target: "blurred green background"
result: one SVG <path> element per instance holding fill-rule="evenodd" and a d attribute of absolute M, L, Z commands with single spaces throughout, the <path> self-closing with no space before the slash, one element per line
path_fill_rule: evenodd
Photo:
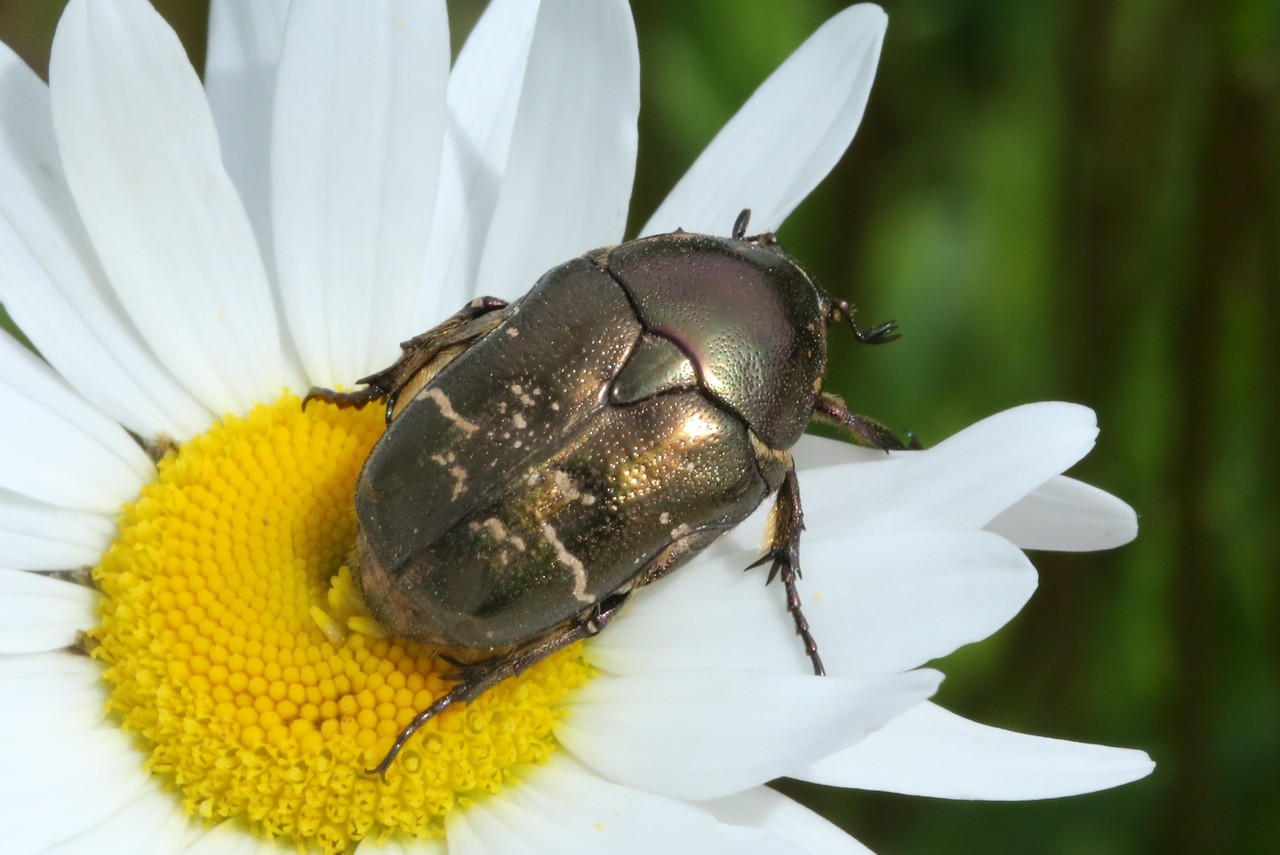
<path fill-rule="evenodd" d="M 1128 853 L 1280 852 L 1280 582 L 1280 459 L 1274 448 L 1280 427 L 1280 8 L 1276 0 L 1083 0 L 1069 4 L 1031 0 L 889 0 L 890 28 L 867 116 L 847 157 L 781 230 L 784 243 L 833 291 L 859 304 L 867 321 L 896 317 L 905 337 L 891 348 L 858 348 L 836 335 L 829 384 L 856 408 L 934 443 L 981 417 L 1028 400 L 1065 399 L 1094 406 L 1103 429 L 1097 450 L 1072 472 L 1129 500 L 1142 517 L 1139 541 L 1109 554 L 1035 555 L 1042 585 L 1030 604 L 1001 634 L 944 660 L 943 704 L 986 723 L 1045 735 L 1145 748 L 1159 764 L 1153 777 L 1110 792 L 1032 804 L 965 803 L 782 785 L 885 854 L 945 852 Z M 632 221 L 634 229 L 759 82 L 842 3 L 646 0 L 634 4 L 642 56 L 641 147 Z M 0 36 L 42 73 L 61 2 L 0 2 Z M 202 65 L 206 10 L 202 2 L 157 2 Z M 449 7 L 460 42 L 482 4 L 453 2 Z"/>

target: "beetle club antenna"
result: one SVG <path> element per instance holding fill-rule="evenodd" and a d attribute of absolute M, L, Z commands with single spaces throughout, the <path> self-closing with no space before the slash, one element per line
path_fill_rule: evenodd
<path fill-rule="evenodd" d="M 735 220 L 732 230 L 731 235 L 733 239 L 738 240 L 745 239 L 746 233 L 749 223 L 751 212 L 751 208 L 743 208 Z"/>

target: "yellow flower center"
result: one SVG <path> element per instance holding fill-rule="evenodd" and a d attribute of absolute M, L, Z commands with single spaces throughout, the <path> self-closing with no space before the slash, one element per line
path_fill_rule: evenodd
<path fill-rule="evenodd" d="M 557 700 L 589 676 L 579 645 L 562 652 L 464 706 L 438 716 L 412 739 L 382 781 L 367 774 L 387 752 L 396 734 L 451 684 L 443 676 L 455 670 L 425 645 L 380 636 L 362 607 L 347 564 L 356 535 L 352 496 L 361 465 L 382 430 L 382 407 L 353 412 L 314 402 L 303 412 L 298 397 L 289 395 L 242 418 L 229 417 L 159 461 L 158 476 L 121 515 L 119 536 L 92 574 L 104 595 L 88 644 L 112 688 L 108 705 L 125 729 L 138 733 L 148 754 L 145 766 L 177 787 L 186 810 L 214 822 L 238 817 L 263 837 L 288 839 L 299 848 L 342 853 L 366 837 L 440 836 L 446 814 L 515 781 L 517 765 L 542 762 L 553 752 Z"/>

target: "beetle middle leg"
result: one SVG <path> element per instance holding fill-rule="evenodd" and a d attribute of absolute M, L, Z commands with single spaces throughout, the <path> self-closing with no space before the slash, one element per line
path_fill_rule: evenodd
<path fill-rule="evenodd" d="M 778 490 L 771 518 L 770 546 L 762 557 L 745 569 L 751 569 L 772 561 L 766 584 L 780 577 L 785 589 L 788 611 L 792 616 L 796 633 L 801 639 L 816 676 L 825 675 L 825 670 L 807 621 L 803 614 L 796 581 L 800 577 L 799 562 L 799 547 L 800 533 L 804 528 L 802 507 L 800 501 L 798 481 L 793 463 L 788 466 L 783 480 Z"/>
<path fill-rule="evenodd" d="M 597 635 L 619 612 L 631 594 L 629 590 L 611 595 L 580 614 L 567 623 L 532 641 L 485 660 L 460 666 L 457 683 L 416 716 L 398 735 L 385 756 L 369 773 L 385 779 L 387 771 L 410 738 L 426 723 L 455 704 L 469 702 L 505 680 L 518 675 L 545 658 L 574 643 Z M 457 661 L 445 656 L 445 661 Z"/>

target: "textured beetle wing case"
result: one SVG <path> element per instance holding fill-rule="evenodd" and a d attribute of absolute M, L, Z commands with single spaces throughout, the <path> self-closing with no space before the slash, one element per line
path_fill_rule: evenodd
<path fill-rule="evenodd" d="M 362 585 L 375 618 L 416 638 L 455 647 L 490 650 L 526 640 L 583 611 L 642 574 L 674 544 L 689 543 L 688 555 L 676 549 L 677 564 L 709 541 L 704 533 L 726 529 L 747 516 L 769 492 L 754 460 L 745 424 L 707 399 L 698 388 L 675 389 L 621 405 L 610 401 L 612 384 L 641 346 L 644 331 L 623 288 L 590 260 L 576 259 L 548 272 L 502 324 L 448 365 L 403 411 L 369 457 L 357 488 L 356 505 L 362 524 Z"/>

